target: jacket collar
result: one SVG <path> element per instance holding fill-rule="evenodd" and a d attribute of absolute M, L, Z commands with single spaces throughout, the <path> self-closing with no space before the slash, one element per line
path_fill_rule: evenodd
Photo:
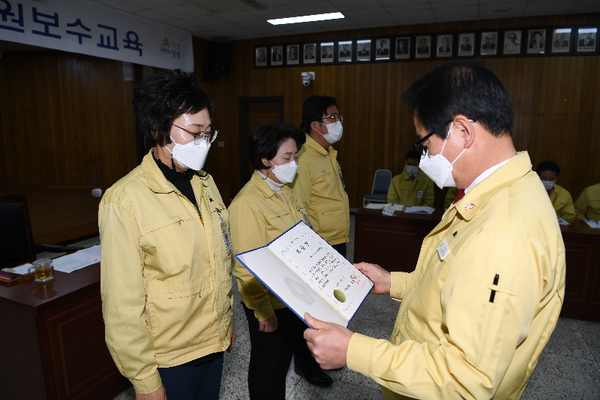
<path fill-rule="evenodd" d="M 269 198 L 275 196 L 276 192 L 272 190 L 259 174 L 255 171 L 251 176 L 251 180 L 253 184 L 261 194 L 265 198 Z M 288 193 L 290 190 L 288 185 L 283 185 L 282 190 L 287 197 L 289 197 Z"/>
<path fill-rule="evenodd" d="M 176 191 L 175 187 L 164 175 L 153 158 L 153 153 L 154 149 L 151 149 L 144 157 L 140 165 L 147 182 L 148 187 L 155 193 L 168 193 Z M 208 174 L 203 170 L 195 172 L 192 182 L 198 177 L 203 181 L 207 179 Z"/>
<path fill-rule="evenodd" d="M 314 140 L 310 135 L 306 135 L 306 141 L 304 145 L 314 150 L 319 154 L 323 156 L 327 156 L 332 150 L 335 151 L 333 147 L 331 145 L 326 149 Z"/>
<path fill-rule="evenodd" d="M 481 208 L 498 192 L 524 176 L 531 171 L 531 162 L 527 152 L 521 152 L 514 158 L 494 172 L 474 187 L 460 200 L 454 206 L 456 210 L 466 221 L 472 219 Z"/>

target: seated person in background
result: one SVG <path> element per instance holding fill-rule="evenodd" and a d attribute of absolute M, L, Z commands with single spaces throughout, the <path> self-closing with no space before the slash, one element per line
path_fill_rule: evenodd
<path fill-rule="evenodd" d="M 545 161 L 537 165 L 536 171 L 543 183 L 545 188 L 549 195 L 550 199 L 558 217 L 565 219 L 569 222 L 573 222 L 576 218 L 575 210 L 570 193 L 562 187 L 555 184 L 560 173 L 560 169 L 557 163 L 550 161 Z"/>
<path fill-rule="evenodd" d="M 393 204 L 401 204 L 407 206 L 425 206 L 434 207 L 434 188 L 432 180 L 419 170 L 420 155 L 416 150 L 411 150 L 406 155 L 405 167 L 401 174 L 395 176 L 392 180 L 388 191 L 387 202 Z"/>
<path fill-rule="evenodd" d="M 444 209 L 448 209 L 453 203 L 459 191 L 458 188 L 454 187 L 450 187 L 447 192 L 444 203 Z"/>
<path fill-rule="evenodd" d="M 586 187 L 574 203 L 577 219 L 582 220 L 591 220 L 600 221 L 600 183 L 587 187 Z"/>

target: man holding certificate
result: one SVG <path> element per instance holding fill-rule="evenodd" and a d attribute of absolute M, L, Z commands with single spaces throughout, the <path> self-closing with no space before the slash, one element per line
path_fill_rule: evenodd
<path fill-rule="evenodd" d="M 526 152 L 517 153 L 512 141 L 513 111 L 502 83 L 492 70 L 479 62 L 454 62 L 442 65 L 415 82 L 403 96 L 411 108 L 418 139 L 414 147 L 422 152 L 420 167 L 440 188 L 457 186 L 461 192 L 440 223 L 424 240 L 415 270 L 411 273 L 389 272 L 376 265 L 363 263 L 355 266 L 375 282 L 373 293 L 389 293 L 391 297 L 402 301 L 390 340 L 374 339 L 348 330 L 338 325 L 320 321 L 307 315 L 306 320 L 315 329 L 304 331 L 309 347 L 323 368 L 328 369 L 345 366 L 382 384 L 385 399 L 419 398 L 424 399 L 463 398 L 467 399 L 520 398 L 542 351 L 556 325 L 564 297 L 565 285 L 565 254 L 561 233 L 551 204 Z"/>

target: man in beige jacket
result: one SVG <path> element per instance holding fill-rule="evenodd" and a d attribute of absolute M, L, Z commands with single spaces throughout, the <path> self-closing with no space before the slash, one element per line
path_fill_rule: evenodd
<path fill-rule="evenodd" d="M 304 331 L 309 347 L 324 369 L 346 366 L 382 384 L 385 399 L 417 398 L 424 399 L 511 399 L 520 397 L 557 322 L 564 296 L 565 284 L 565 263 L 564 246 L 555 213 L 542 184 L 533 171 L 527 152 L 517 153 L 512 141 L 513 111 L 501 82 L 492 70 L 477 62 L 454 62 L 438 67 L 413 84 L 404 96 L 411 108 L 418 138 L 415 148 L 423 152 L 420 168 L 440 187 L 456 187 L 463 190 L 444 215 L 441 222 L 424 240 L 415 271 L 411 273 L 389 272 L 378 266 L 364 263 L 356 265 L 375 282 L 374 293 L 389 293 L 391 297 L 402 301 L 390 341 L 371 338 L 307 316 L 307 322 L 315 329 Z"/>

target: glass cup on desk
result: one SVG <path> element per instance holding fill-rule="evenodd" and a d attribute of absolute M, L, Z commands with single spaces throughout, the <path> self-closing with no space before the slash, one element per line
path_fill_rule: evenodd
<path fill-rule="evenodd" d="M 29 272 L 34 271 L 35 275 L 34 282 L 39 283 L 45 283 L 50 282 L 54 280 L 52 265 L 52 260 L 47 258 L 43 259 L 40 259 L 33 261 L 33 266 L 29 268 Z"/>

